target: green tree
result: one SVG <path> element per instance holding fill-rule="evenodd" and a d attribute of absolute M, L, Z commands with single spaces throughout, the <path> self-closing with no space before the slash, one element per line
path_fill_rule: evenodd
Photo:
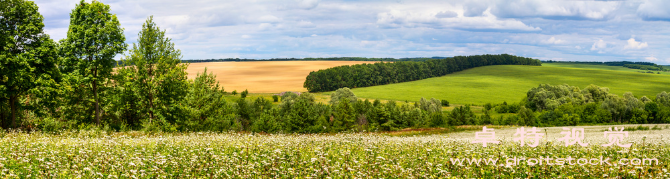
<path fill-rule="evenodd" d="M 111 77 L 114 64 L 114 57 L 126 50 L 125 38 L 124 34 L 116 15 L 110 13 L 110 7 L 98 1 L 87 3 L 83 0 L 76 6 L 70 15 L 70 23 L 66 39 L 61 40 L 60 52 L 64 60 L 62 64 L 63 70 L 69 74 L 76 85 L 74 88 L 85 88 L 86 92 L 92 95 L 95 111 L 95 123 L 100 125 L 101 109 L 101 101 L 100 94 L 103 93 L 105 88 L 101 86 L 105 82 Z M 81 99 L 73 99 L 76 100 L 88 100 L 92 97 L 86 95 Z"/>
<path fill-rule="evenodd" d="M 522 106 L 518 112 L 518 114 L 517 114 L 519 118 L 517 122 L 517 125 L 524 126 L 536 126 L 536 118 L 532 110 L 524 107 Z"/>
<path fill-rule="evenodd" d="M 333 128 L 334 132 L 344 131 L 352 128 L 356 119 L 355 110 L 348 99 L 346 98 L 342 98 L 338 104 L 337 104 L 334 115 Z"/>
<path fill-rule="evenodd" d="M 24 104 L 19 102 L 19 100 L 29 94 L 41 93 L 40 87 L 45 86 L 51 86 L 55 85 L 55 78 L 60 74 L 56 66 L 58 57 L 56 49 L 56 45 L 44 31 L 43 17 L 38 11 L 37 5 L 33 1 L 15 0 L 5 0 L 0 7 L 0 99 L 1 105 L 8 104 L 11 115 L 8 120 L 2 119 L 3 125 L 6 128 L 16 126 L 16 119 L 18 116 L 19 110 Z M 5 109 L 0 112 L 5 117 Z"/>
<path fill-rule="evenodd" d="M 333 93 L 332 92 L 331 97 L 330 104 L 337 106 L 341 99 L 346 99 L 350 102 L 348 103 L 353 103 L 357 101 L 357 97 L 355 95 L 349 88 L 345 87 L 337 90 Z"/>
<path fill-rule="evenodd" d="M 181 62 L 181 52 L 174 47 L 174 45 L 169 38 L 165 37 L 165 31 L 161 31 L 154 22 L 152 16 L 147 19 L 138 35 L 138 43 L 134 44 L 128 55 L 122 59 L 124 66 L 117 71 L 119 75 L 131 78 L 118 78 L 125 79 L 132 84 L 133 91 L 138 95 L 138 102 L 145 108 L 141 108 L 141 113 L 146 114 L 150 123 L 159 116 L 166 120 L 174 122 L 175 118 L 172 115 L 175 104 L 182 100 L 186 94 L 188 86 L 186 69 L 188 65 Z M 125 80 L 119 81 L 123 83 Z"/>
<path fill-rule="evenodd" d="M 241 91 L 241 98 L 246 98 L 249 92 L 247 92 L 249 91 L 245 89 L 242 93 Z"/>
<path fill-rule="evenodd" d="M 204 73 L 198 73 L 194 80 L 189 80 L 189 86 L 187 95 L 183 101 L 183 106 L 180 102 L 180 108 L 187 114 L 182 117 L 179 117 L 177 121 L 178 128 L 183 131 L 188 130 L 195 131 L 206 130 L 213 131 L 236 130 L 241 130 L 242 128 L 241 124 L 237 119 L 237 115 L 233 105 L 228 103 L 228 102 L 224 97 L 223 87 L 221 87 L 213 74 L 205 69 Z M 166 127 L 162 130 L 171 130 L 168 123 Z"/>

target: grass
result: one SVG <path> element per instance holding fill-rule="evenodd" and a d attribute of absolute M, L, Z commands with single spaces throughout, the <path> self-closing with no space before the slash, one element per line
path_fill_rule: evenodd
<path fill-rule="evenodd" d="M 543 66 L 550 67 L 560 67 L 571 68 L 590 69 L 611 70 L 617 71 L 634 72 L 647 72 L 642 70 L 636 69 L 627 68 L 622 66 L 617 66 L 597 65 L 588 64 L 572 63 L 545 63 L 541 65 Z M 661 72 L 661 74 L 665 74 L 666 75 L 670 74 L 669 72 Z M 653 71 L 655 73 L 660 71 Z"/>
<path fill-rule="evenodd" d="M 621 95 L 626 92 L 631 92 L 638 97 L 645 96 L 652 98 L 662 91 L 670 91 L 670 75 L 665 75 L 641 73 L 618 68 L 624 67 L 613 67 L 597 65 L 572 65 L 572 67 L 559 67 L 552 64 L 545 66 L 528 66 L 506 65 L 479 67 L 444 76 L 409 82 L 353 89 L 354 93 L 359 97 L 363 98 L 405 101 L 418 101 L 421 97 L 443 99 L 449 100 L 453 104 L 471 104 L 482 105 L 486 103 L 518 102 L 524 98 L 527 91 L 532 88 L 544 83 L 555 85 L 566 84 L 583 88 L 591 84 L 609 88 L 611 93 Z"/>

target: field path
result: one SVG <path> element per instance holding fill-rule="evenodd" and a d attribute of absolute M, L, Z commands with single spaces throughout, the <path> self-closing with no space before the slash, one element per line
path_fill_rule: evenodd
<path fill-rule="evenodd" d="M 302 92 L 307 91 L 303 86 L 306 77 L 310 72 L 337 66 L 358 64 L 367 63 L 375 63 L 368 61 L 264 61 L 262 62 L 218 62 L 196 63 L 190 64 L 187 70 L 189 79 L 194 79 L 198 73 L 202 73 L 206 67 L 208 72 L 212 72 L 217 75 L 217 79 L 227 92 L 231 92 L 236 89 L 239 92 L 248 89 L 250 93 L 276 93 L 286 91 L 297 91 Z"/>

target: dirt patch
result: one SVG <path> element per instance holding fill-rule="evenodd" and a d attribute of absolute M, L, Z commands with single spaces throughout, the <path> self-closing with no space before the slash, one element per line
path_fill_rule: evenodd
<path fill-rule="evenodd" d="M 239 92 L 248 89 L 250 93 L 276 93 L 284 91 L 297 91 L 302 92 L 307 91 L 303 86 L 306 77 L 310 72 L 337 66 L 358 64 L 367 63 L 373 63 L 375 62 L 357 61 L 268 61 L 264 62 L 220 62 L 194 63 L 190 64 L 187 70 L 189 79 L 194 79 L 198 73 L 202 73 L 206 67 L 208 72 L 212 72 L 217 75 L 217 79 L 227 92 L 231 92 L 236 89 Z"/>

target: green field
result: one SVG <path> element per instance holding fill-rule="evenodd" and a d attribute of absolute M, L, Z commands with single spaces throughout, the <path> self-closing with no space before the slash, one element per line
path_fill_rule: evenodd
<path fill-rule="evenodd" d="M 609 88 L 611 93 L 621 95 L 626 92 L 631 92 L 638 97 L 645 96 L 652 98 L 662 91 L 670 91 L 670 75 L 641 73 L 622 67 L 616 67 L 601 65 L 562 64 L 543 64 L 543 66 L 529 66 L 507 65 L 480 67 L 463 71 L 440 77 L 426 79 L 417 81 L 353 89 L 354 93 L 362 98 L 396 100 L 403 101 L 416 101 L 422 97 L 429 98 L 445 99 L 454 104 L 475 104 L 480 105 L 489 102 L 495 103 L 508 102 L 517 102 L 523 99 L 527 91 L 532 88 L 544 83 L 553 85 L 566 84 L 583 88 L 591 84 Z"/>
<path fill-rule="evenodd" d="M 619 71 L 632 72 L 636 72 L 638 73 L 643 72 L 647 72 L 642 70 L 636 69 L 627 68 L 622 66 L 618 66 L 598 65 L 585 64 L 575 63 L 543 63 L 542 66 L 549 67 L 562 67 L 571 68 L 590 69 L 611 70 Z M 666 74 L 666 75 L 670 74 L 670 73 L 666 72 L 659 72 L 662 74 Z M 659 71 L 653 71 L 655 73 Z"/>

